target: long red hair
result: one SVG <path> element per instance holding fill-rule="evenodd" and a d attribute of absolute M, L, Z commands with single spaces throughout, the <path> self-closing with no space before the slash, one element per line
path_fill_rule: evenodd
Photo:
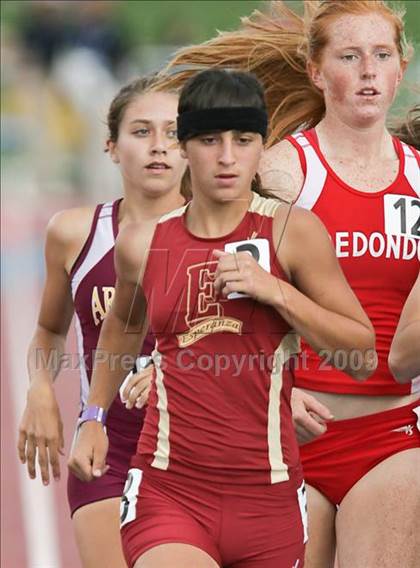
<path fill-rule="evenodd" d="M 202 44 L 180 49 L 161 73 L 158 83 L 166 88 L 180 88 L 186 80 L 199 70 L 218 66 L 252 71 L 264 85 L 270 125 L 267 147 L 299 129 L 314 127 L 324 116 L 325 106 L 322 94 L 310 81 L 307 71 L 308 61 L 318 61 L 328 40 L 328 29 L 334 19 L 347 14 L 359 14 L 378 13 L 391 22 L 395 29 L 395 42 L 402 62 L 408 62 L 413 50 L 406 42 L 404 34 L 403 13 L 392 9 L 382 0 L 304 0 L 304 13 L 301 17 L 279 0 L 270 2 L 270 14 L 254 11 L 251 16 L 242 18 L 240 27 L 237 31 L 221 33 L 216 37 Z"/>

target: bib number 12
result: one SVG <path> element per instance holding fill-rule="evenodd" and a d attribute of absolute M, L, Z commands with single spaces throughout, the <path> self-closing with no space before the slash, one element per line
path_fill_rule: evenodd
<path fill-rule="evenodd" d="M 386 195 L 384 198 L 385 224 L 385 233 L 393 235 L 401 235 L 414 238 L 420 238 L 420 199 L 408 196 L 400 195 Z"/>

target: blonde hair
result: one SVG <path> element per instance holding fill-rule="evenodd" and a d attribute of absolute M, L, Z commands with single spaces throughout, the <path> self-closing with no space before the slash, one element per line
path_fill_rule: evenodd
<path fill-rule="evenodd" d="M 382 0 L 304 0 L 304 16 L 299 16 L 280 0 L 270 2 L 271 13 L 267 15 L 255 10 L 250 17 L 241 18 L 241 27 L 237 31 L 221 33 L 216 37 L 200 45 L 186 47 L 176 52 L 173 58 L 160 74 L 157 84 L 166 88 L 180 88 L 188 78 L 200 70 L 212 67 L 223 67 L 252 71 L 264 86 L 270 123 L 267 147 L 299 129 L 313 127 L 324 117 L 325 105 L 322 94 L 312 83 L 307 72 L 307 63 L 311 60 L 317 62 L 328 40 L 328 27 L 333 19 L 346 14 L 363 14 L 375 12 L 381 14 L 395 26 L 395 40 L 401 61 L 408 62 L 413 49 L 406 43 L 404 35 L 403 13 L 393 10 Z"/>

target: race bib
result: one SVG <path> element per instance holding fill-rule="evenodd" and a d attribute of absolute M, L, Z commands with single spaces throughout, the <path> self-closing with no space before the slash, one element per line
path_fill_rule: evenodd
<path fill-rule="evenodd" d="M 392 235 L 400 235 L 415 238 L 420 238 L 420 199 L 415 197 L 404 195 L 386 194 L 384 198 L 385 228 L 385 233 Z"/>
<path fill-rule="evenodd" d="M 230 243 L 226 243 L 224 248 L 225 252 L 232 253 L 247 252 L 252 255 L 261 267 L 268 272 L 270 272 L 270 257 L 269 240 L 262 238 L 258 238 L 256 239 L 251 239 Z M 232 299 L 248 297 L 248 294 L 233 292 L 227 296 L 228 299 Z"/>

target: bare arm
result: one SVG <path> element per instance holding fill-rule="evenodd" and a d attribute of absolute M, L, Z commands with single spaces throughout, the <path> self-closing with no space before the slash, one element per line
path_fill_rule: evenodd
<path fill-rule="evenodd" d="M 311 346 L 321 356 L 330 356 L 340 350 L 346 354 L 347 365 L 343 370 L 356 379 L 365 379 L 374 371 L 376 358 L 374 350 L 375 340 L 374 328 L 346 280 L 339 265 L 327 231 L 319 219 L 309 211 L 294 207 L 291 213 L 283 240 L 278 249 L 278 257 L 284 267 L 289 270 L 292 284 L 280 280 L 274 302 L 275 307 L 290 324 Z M 280 232 L 285 220 L 279 216 L 275 232 L 275 242 L 280 242 Z M 357 352 L 361 358 L 356 366 L 361 368 L 352 368 L 351 352 Z"/>
<path fill-rule="evenodd" d="M 261 160 L 259 171 L 263 188 L 270 189 L 274 195 L 290 203 L 295 202 L 304 183 L 304 175 L 297 150 L 289 141 L 284 140 L 265 151 Z M 294 387 L 292 395 L 293 420 L 299 443 L 305 443 L 324 433 L 326 429 L 326 422 L 333 418 L 329 410 L 312 396 Z"/>
<path fill-rule="evenodd" d="M 62 229 L 63 218 L 67 211 L 54 217 L 48 225 L 45 250 L 46 272 L 46 280 L 43 292 L 39 317 L 36 331 L 29 347 L 27 360 L 29 376 L 31 385 L 38 382 L 52 384 L 59 372 L 66 339 L 73 313 L 73 302 L 71 292 L 69 275 L 66 270 L 67 252 L 68 243 L 67 236 Z"/>
<path fill-rule="evenodd" d="M 277 231 L 274 236 L 275 242 L 280 242 L 283 226 L 287 223 L 287 231 L 284 235 L 283 243 L 279 249 L 279 259 L 284 267 L 286 263 L 291 268 L 289 273 L 295 286 L 282 283 L 278 307 L 282 314 L 309 343 L 317 353 L 332 353 L 338 349 L 342 349 L 347 353 L 352 349 L 364 351 L 369 342 L 367 337 L 372 336 L 373 328 L 355 296 L 348 285 L 341 271 L 324 226 L 312 213 L 294 207 L 288 223 L 284 215 L 279 214 L 277 221 Z M 288 141 L 284 140 L 267 150 L 261 160 L 260 171 L 264 187 L 273 189 L 280 188 L 277 196 L 290 201 L 296 199 L 304 180 L 303 174 L 297 150 Z M 287 172 L 293 180 L 287 188 Z M 347 367 L 346 372 L 355 376 L 355 371 Z"/>
<path fill-rule="evenodd" d="M 73 303 L 67 266 L 77 255 L 88 233 L 93 211 L 85 209 L 65 211 L 54 216 L 48 225 L 45 249 L 46 271 L 46 279 L 37 327 L 28 350 L 27 362 L 30 385 L 27 392 L 27 402 L 19 429 L 18 453 L 22 463 L 26 463 L 29 476 L 34 479 L 36 475 L 35 462 L 37 456 L 43 482 L 48 485 L 50 476 L 49 466 L 55 479 L 60 478 L 60 468 L 58 454 L 63 452 L 64 443 L 62 422 L 54 391 L 53 383 L 59 372 L 63 358 L 66 338 L 73 313 Z M 75 224 L 75 216 L 79 220 Z"/>
<path fill-rule="evenodd" d="M 401 383 L 405 383 L 420 375 L 420 273 L 407 299 L 401 314 L 400 318 L 392 343 L 389 355 L 388 361 L 390 369 L 396 380 Z"/>
<path fill-rule="evenodd" d="M 117 282 L 112 306 L 102 326 L 98 344 L 88 401 L 88 405 L 93 405 L 108 409 L 117 394 L 127 372 L 127 360 L 131 361 L 133 365 L 148 329 L 146 317 L 146 302 L 141 285 L 149 246 L 154 228 L 154 222 L 148 226 L 131 225 L 122 231 L 117 240 L 115 251 L 115 259 Z M 100 424 L 90 421 L 82 424 L 68 465 L 77 477 L 85 481 L 89 481 L 104 474 L 106 470 L 105 460 L 108 444 L 106 436 Z"/>

